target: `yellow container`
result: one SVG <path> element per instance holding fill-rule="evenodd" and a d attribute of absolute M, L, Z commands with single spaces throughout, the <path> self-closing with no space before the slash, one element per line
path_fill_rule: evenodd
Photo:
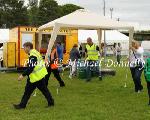
<path fill-rule="evenodd" d="M 16 65 L 16 43 L 14 42 L 6 42 L 8 43 L 4 43 L 3 48 L 3 53 L 4 51 L 3 56 L 3 61 L 4 67 L 11 68 L 11 67 L 15 67 Z"/>
<path fill-rule="evenodd" d="M 78 44 L 78 31 L 76 30 L 72 30 L 70 35 L 66 35 L 66 53 L 64 54 L 63 63 L 66 64 L 67 64 L 68 60 L 69 60 L 70 52 L 74 44 Z"/>

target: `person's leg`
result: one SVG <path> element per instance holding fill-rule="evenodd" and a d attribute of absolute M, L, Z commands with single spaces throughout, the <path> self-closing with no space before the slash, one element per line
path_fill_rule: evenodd
<path fill-rule="evenodd" d="M 61 87 L 65 86 L 64 81 L 61 79 L 58 69 L 53 69 L 52 71 L 54 75 L 54 76 L 57 80 L 59 82 L 60 86 Z"/>
<path fill-rule="evenodd" d="M 134 84 L 135 88 L 135 92 L 138 92 L 138 87 L 135 77 L 135 68 L 130 68 L 132 77 Z"/>
<path fill-rule="evenodd" d="M 77 76 L 77 60 L 75 63 L 74 70 L 75 68 L 74 76 Z"/>
<path fill-rule="evenodd" d="M 138 90 L 142 90 L 143 88 L 142 84 L 141 83 L 141 79 L 142 71 L 144 70 L 139 70 L 139 68 L 135 68 L 135 75 L 134 73 L 136 83 L 137 85 Z"/>
<path fill-rule="evenodd" d="M 36 86 L 34 83 L 30 83 L 29 79 L 28 78 L 27 83 L 25 89 L 25 91 L 20 103 L 19 106 L 25 108 L 28 101 L 30 97 L 34 90 L 35 90 Z"/>
<path fill-rule="evenodd" d="M 119 55 L 117 55 L 117 62 L 119 65 Z"/>
<path fill-rule="evenodd" d="M 74 62 L 70 61 L 70 73 L 69 78 L 72 78 L 72 75 L 73 63 Z"/>
<path fill-rule="evenodd" d="M 119 57 L 119 64 L 120 64 L 122 56 L 120 54 Z"/>
<path fill-rule="evenodd" d="M 48 66 L 47 71 L 48 73 L 45 77 L 46 86 L 48 86 L 48 82 L 51 74 L 51 68 L 49 67 Z"/>
<path fill-rule="evenodd" d="M 117 55 L 117 63 L 120 64 L 121 55 Z"/>
<path fill-rule="evenodd" d="M 86 66 L 86 78 L 87 80 L 85 81 L 90 81 L 91 79 L 91 64 L 90 66 L 91 62 L 89 61 L 87 61 Z"/>
<path fill-rule="evenodd" d="M 96 61 L 95 66 L 96 64 L 95 68 L 96 66 L 96 73 L 98 76 L 100 81 L 101 79 L 102 81 L 102 77 L 100 67 L 99 61 Z"/>
<path fill-rule="evenodd" d="M 36 83 L 37 88 L 40 90 L 47 100 L 48 104 L 48 106 L 53 106 L 54 105 L 54 101 L 49 90 L 48 89 L 45 82 L 45 81 L 44 77 L 43 79 L 37 82 Z"/>
<path fill-rule="evenodd" d="M 76 72 L 76 62 L 73 62 L 72 71 L 72 75 L 75 76 Z"/>
<path fill-rule="evenodd" d="M 147 105 L 150 105 L 150 82 L 147 81 L 147 87 L 149 100 L 149 104 Z"/>

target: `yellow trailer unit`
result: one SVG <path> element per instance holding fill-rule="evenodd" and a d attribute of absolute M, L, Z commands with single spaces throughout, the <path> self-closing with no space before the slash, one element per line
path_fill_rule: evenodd
<path fill-rule="evenodd" d="M 26 55 L 23 49 L 23 44 L 28 41 L 33 43 L 34 49 L 35 47 L 35 29 L 37 28 L 31 27 L 23 27 L 17 26 L 19 27 L 16 27 L 10 30 L 10 38 L 9 42 L 14 42 L 16 43 L 16 47 L 15 52 L 16 56 L 15 63 L 16 61 L 16 66 L 13 67 L 24 67 L 24 64 L 27 59 L 28 56 Z"/>
<path fill-rule="evenodd" d="M 25 53 L 23 49 L 23 44 L 26 42 L 32 42 L 35 49 L 39 50 L 38 33 L 38 29 L 35 27 L 22 26 L 18 26 L 10 30 L 10 38 L 9 42 L 14 42 L 16 45 L 16 47 L 11 49 L 14 49 L 15 57 L 15 65 L 14 63 L 12 67 L 24 67 L 25 62 L 27 61 L 27 57 L 28 57 Z M 58 34 L 57 40 L 62 42 L 64 46 L 65 51 L 64 56 L 63 62 L 66 63 L 66 62 L 69 58 L 69 54 L 72 47 L 75 43 L 78 43 L 78 32 L 77 30 L 73 30 L 63 29 L 59 31 L 59 36 Z M 45 50 L 47 49 L 50 37 L 50 32 L 51 34 L 52 30 L 44 30 L 42 33 L 42 41 L 41 50 Z M 7 60 L 8 59 L 4 60 L 7 61 Z"/>

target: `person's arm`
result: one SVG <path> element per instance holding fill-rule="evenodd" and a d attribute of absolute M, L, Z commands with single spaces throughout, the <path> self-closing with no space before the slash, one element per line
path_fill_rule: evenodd
<path fill-rule="evenodd" d="M 88 57 L 87 52 L 87 48 L 85 48 L 85 58 L 87 58 Z"/>
<path fill-rule="evenodd" d="M 62 44 L 62 55 L 64 52 L 64 46 Z"/>
<path fill-rule="evenodd" d="M 77 49 L 76 54 L 78 58 L 81 58 L 79 51 Z"/>
<path fill-rule="evenodd" d="M 137 54 L 143 55 L 142 54 L 144 53 L 144 49 L 140 47 L 141 48 L 139 48 L 136 50 Z"/>
<path fill-rule="evenodd" d="M 82 51 L 82 46 L 81 47 L 80 45 L 79 50 Z"/>
<path fill-rule="evenodd" d="M 58 57 L 57 51 L 58 50 L 54 49 L 51 54 L 50 57 L 50 64 L 53 64 L 55 60 L 55 54 L 57 58 L 57 55 Z"/>
<path fill-rule="evenodd" d="M 30 56 L 29 59 L 28 68 L 23 72 L 22 76 L 28 76 L 32 73 L 34 68 L 37 63 L 37 57 L 34 56 Z"/>
<path fill-rule="evenodd" d="M 100 52 L 100 50 L 98 46 L 96 46 L 96 50 Z"/>
<path fill-rule="evenodd" d="M 85 48 L 85 53 L 87 53 L 87 48 Z"/>
<path fill-rule="evenodd" d="M 96 46 L 96 50 L 99 52 L 99 56 L 101 56 L 101 52 L 98 46 Z"/>

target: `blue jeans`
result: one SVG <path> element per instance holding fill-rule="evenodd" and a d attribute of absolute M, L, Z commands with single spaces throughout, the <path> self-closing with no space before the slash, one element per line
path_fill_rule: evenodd
<path fill-rule="evenodd" d="M 135 88 L 135 92 L 138 92 L 138 90 L 142 90 L 143 88 L 142 84 L 141 83 L 141 77 L 143 69 L 142 70 L 138 70 L 140 69 L 136 67 L 132 68 L 130 68 L 132 76 L 133 81 L 134 81 Z"/>

